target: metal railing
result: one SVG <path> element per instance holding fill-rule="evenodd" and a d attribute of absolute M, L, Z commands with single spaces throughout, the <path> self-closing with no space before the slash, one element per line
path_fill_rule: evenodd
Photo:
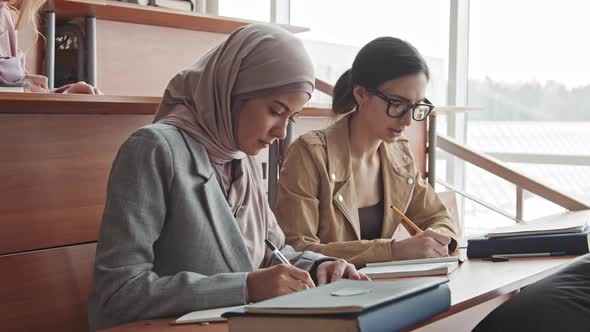
<path fill-rule="evenodd" d="M 515 185 L 516 187 L 516 216 L 509 216 L 506 212 L 501 212 L 489 204 L 479 201 L 477 202 L 493 210 L 518 221 L 522 221 L 524 205 L 524 191 L 526 190 L 568 210 L 573 211 L 590 209 L 589 205 L 546 185 L 539 182 L 505 165 L 491 156 L 474 151 L 463 145 L 456 142 L 451 138 L 440 135 L 437 135 L 437 147 L 451 155 L 470 163 L 499 177 Z M 471 197 L 465 196 L 471 199 Z"/>

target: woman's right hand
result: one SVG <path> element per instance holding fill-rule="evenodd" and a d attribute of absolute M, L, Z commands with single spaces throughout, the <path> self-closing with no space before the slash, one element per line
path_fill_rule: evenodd
<path fill-rule="evenodd" d="M 406 239 L 392 242 L 392 255 L 394 260 L 418 259 L 423 258 L 431 258 L 448 256 L 448 246 L 451 240 L 450 237 L 429 229 L 428 229 L 423 232 Z"/>
<path fill-rule="evenodd" d="M 246 282 L 247 284 L 248 302 L 257 302 L 274 297 L 315 287 L 315 285 L 308 272 L 300 269 L 294 266 L 284 264 L 280 264 L 267 268 L 261 269 L 248 273 Z"/>

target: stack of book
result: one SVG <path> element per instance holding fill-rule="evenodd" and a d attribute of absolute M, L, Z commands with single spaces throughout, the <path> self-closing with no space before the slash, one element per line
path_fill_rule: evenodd
<path fill-rule="evenodd" d="M 449 256 L 447 257 L 442 257 L 422 259 L 405 260 L 385 262 L 367 263 L 365 267 L 358 271 L 373 279 L 389 278 L 436 275 L 445 275 L 449 274 L 458 268 L 461 259 L 457 256 Z"/>
<path fill-rule="evenodd" d="M 567 214 L 514 226 L 496 229 L 480 237 L 468 240 L 467 257 L 472 258 L 485 258 L 499 255 L 522 254 L 541 254 L 560 253 L 564 255 L 578 255 L 590 252 L 590 227 L 586 224 L 590 217 L 590 211 L 582 211 L 580 212 L 571 212 Z"/>
<path fill-rule="evenodd" d="M 206 4 L 206 0 L 118 0 L 120 1 L 129 3 L 133 3 L 141 5 L 148 5 L 163 8 L 182 11 L 201 13 L 205 13 Z"/>
<path fill-rule="evenodd" d="M 0 92 L 24 92 L 24 84 L 22 83 L 1 83 L 0 81 Z"/>
<path fill-rule="evenodd" d="M 330 284 L 283 296 L 247 306 L 240 310 L 228 312 L 223 315 L 229 319 L 229 331 L 252 332 L 278 331 L 285 332 L 355 331 L 360 332 L 376 332 L 395 331 L 412 326 L 433 316 L 448 310 L 450 306 L 450 292 L 445 278 L 436 280 L 408 280 L 392 282 L 380 282 L 345 280 L 340 280 Z"/>
<path fill-rule="evenodd" d="M 196 5 L 196 1 L 204 4 L 204 0 L 149 0 L 148 4 L 154 6 L 164 8 L 191 12 L 195 11 L 196 12 L 200 12 L 200 11 Z"/>
<path fill-rule="evenodd" d="M 172 322 L 174 324 L 213 322 L 225 319 L 229 320 L 229 331 L 250 332 L 302 332 L 346 331 L 367 332 L 389 332 L 407 328 L 448 310 L 450 306 L 450 292 L 446 278 L 374 282 L 370 281 L 340 280 L 333 283 L 267 300 L 254 304 L 237 307 L 219 308 L 189 313 Z"/>

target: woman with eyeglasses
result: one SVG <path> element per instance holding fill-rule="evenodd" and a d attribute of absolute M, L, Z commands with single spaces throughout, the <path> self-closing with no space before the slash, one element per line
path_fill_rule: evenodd
<path fill-rule="evenodd" d="M 340 77 L 335 86 L 332 111 L 344 117 L 329 128 L 304 134 L 290 146 L 280 174 L 276 205 L 276 216 L 289 244 L 298 250 L 310 250 L 331 256 L 344 258 L 359 267 L 372 262 L 446 256 L 456 249 L 457 229 L 446 209 L 417 169 L 404 132 L 413 121 L 424 121 L 435 107 L 424 96 L 430 73 L 427 64 L 417 50 L 407 42 L 391 37 L 381 37 L 370 42 L 359 51 L 351 68 Z M 421 228 L 423 232 L 402 240 L 394 240 L 394 234 L 400 223 L 400 219 L 389 207 L 395 206 Z"/>

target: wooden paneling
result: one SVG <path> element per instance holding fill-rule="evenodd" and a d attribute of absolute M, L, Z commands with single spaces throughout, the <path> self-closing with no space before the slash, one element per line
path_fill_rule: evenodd
<path fill-rule="evenodd" d="M 0 254 L 84 242 L 95 241 L 103 210 L 108 175 L 115 155 L 122 142 L 136 129 L 151 122 L 152 115 L 124 115 L 0 114 L 0 184 L 0 230 Z"/>
<path fill-rule="evenodd" d="M 88 331 L 86 303 L 93 283 L 93 269 L 96 244 L 85 244 L 68 247 L 9 255 L 0 256 L 0 304 L 0 330 L 5 331 L 17 332 L 24 331 Z"/>
<path fill-rule="evenodd" d="M 97 20 L 97 86 L 107 95 L 161 96 L 170 79 L 179 71 L 188 67 L 214 47 L 227 38 L 226 34 L 204 32 L 101 20 Z"/>

